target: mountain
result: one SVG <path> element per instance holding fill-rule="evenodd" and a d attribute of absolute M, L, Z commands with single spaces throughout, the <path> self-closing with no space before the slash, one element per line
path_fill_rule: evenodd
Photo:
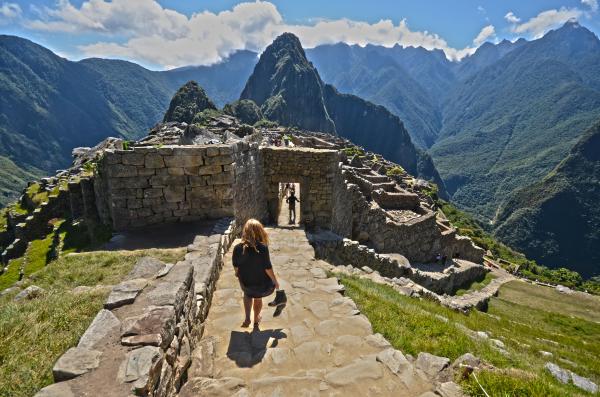
<path fill-rule="evenodd" d="M 163 122 L 180 122 L 191 123 L 197 113 L 201 112 L 206 109 L 211 109 L 216 110 L 216 107 L 208 97 L 203 88 L 199 86 L 197 82 L 193 81 L 190 81 L 185 84 L 175 93 L 163 118 Z"/>
<path fill-rule="evenodd" d="M 134 63 L 117 60 L 87 59 L 77 62 L 67 60 L 28 40 L 13 36 L 0 35 L 0 165 L 0 207 L 9 203 L 28 181 L 70 165 L 72 148 L 79 146 L 91 146 L 110 135 L 131 139 L 145 135 L 148 129 L 161 120 L 174 93 L 186 81 L 195 80 L 205 85 L 208 95 L 218 98 L 217 105 L 222 105 L 237 98 L 256 61 L 256 53 L 241 52 L 222 62 L 211 66 L 191 67 L 160 72 L 148 70 Z"/>
<path fill-rule="evenodd" d="M 298 38 L 290 33 L 284 33 L 265 49 L 256 65 L 241 94 L 239 99 L 250 99 L 260 106 L 264 116 L 283 125 L 296 126 L 310 130 L 335 133 L 335 126 L 328 113 L 323 100 L 323 84 L 315 68 L 308 61 Z"/>
<path fill-rule="evenodd" d="M 521 38 L 513 43 L 505 39 L 496 45 L 489 42 L 483 43 L 472 55 L 468 56 L 453 66 L 456 80 L 463 80 L 469 77 L 488 66 L 489 66 L 498 61 L 507 54 L 513 50 L 527 43 L 526 39 Z"/>
<path fill-rule="evenodd" d="M 399 47 L 395 50 L 371 45 L 364 47 L 340 43 L 333 45 L 323 45 L 307 51 L 307 55 L 321 75 L 324 81 L 336 87 L 340 92 L 353 94 L 385 107 L 403 120 L 413 140 L 419 147 L 426 148 L 432 145 L 441 127 L 441 121 L 440 112 L 432 94 L 422 87 L 396 59 L 403 57 L 396 52 L 403 50 Z"/>
<path fill-rule="evenodd" d="M 600 197 L 600 121 L 586 131 L 560 164 L 539 181 L 519 190 L 503 204 L 496 218 L 495 233 L 506 242 L 521 250 L 529 257 L 553 267 L 566 267 L 579 272 L 585 277 L 600 275 L 600 216 L 600 208 L 598 204 Z"/>
<path fill-rule="evenodd" d="M 600 42 L 594 34 L 577 24 L 568 22 L 564 27 L 548 33 L 541 39 L 521 44 L 495 62 L 460 82 L 448 98 L 443 109 L 443 127 L 430 152 L 454 202 L 486 221 L 493 219 L 501 203 L 513 192 L 539 180 L 556 166 L 579 139 L 583 131 L 600 118 Z"/>
<path fill-rule="evenodd" d="M 241 99 L 252 100 L 261 107 L 262 114 L 267 118 L 283 125 L 297 126 L 305 129 L 336 133 L 372 151 L 380 153 L 390 160 L 398 162 L 410 173 L 437 182 L 443 195 L 443 184 L 429 156 L 414 146 L 409 135 L 400 119 L 385 108 L 350 94 L 341 94 L 331 85 L 324 84 L 314 66 L 308 61 L 297 37 L 289 33 L 283 33 L 262 54 L 240 97 Z"/>

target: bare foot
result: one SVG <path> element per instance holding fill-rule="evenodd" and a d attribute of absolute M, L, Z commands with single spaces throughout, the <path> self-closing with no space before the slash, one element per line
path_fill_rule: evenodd
<path fill-rule="evenodd" d="M 249 327 L 250 323 L 251 323 L 250 319 L 246 319 L 241 325 L 242 328 L 246 328 Z"/>

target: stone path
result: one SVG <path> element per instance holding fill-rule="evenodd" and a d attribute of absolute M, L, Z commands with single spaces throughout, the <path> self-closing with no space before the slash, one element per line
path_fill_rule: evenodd
<path fill-rule="evenodd" d="M 391 348 L 381 335 L 374 335 L 369 320 L 359 313 L 354 302 L 340 293 L 343 287 L 339 285 L 336 278 L 328 278 L 324 270 L 329 265 L 314 258 L 313 251 L 302 229 L 269 228 L 270 248 L 273 265 L 281 285 L 287 292 L 288 304 L 279 316 L 274 317 L 273 309 L 266 306 L 271 297 L 266 298 L 260 330 L 239 328 L 244 316 L 241 301 L 242 295 L 231 264 L 231 253 L 227 254 L 205 326 L 204 335 L 194 352 L 188 380 L 180 392 L 181 397 L 205 396 L 432 396 L 435 386 L 398 351 Z"/>

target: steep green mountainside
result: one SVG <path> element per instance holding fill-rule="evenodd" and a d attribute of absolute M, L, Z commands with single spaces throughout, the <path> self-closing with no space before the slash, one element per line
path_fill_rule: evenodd
<path fill-rule="evenodd" d="M 444 109 L 443 127 L 438 140 L 430 151 L 454 202 L 484 219 L 492 219 L 502 201 L 514 191 L 540 179 L 559 163 L 579 138 L 584 130 L 597 120 L 600 113 L 600 92 L 597 88 L 600 83 L 600 43 L 593 33 L 578 25 L 570 23 L 538 40 L 520 45 L 498 61 L 463 81 L 449 98 Z"/>
<path fill-rule="evenodd" d="M 264 116 L 283 125 L 296 126 L 311 130 L 335 133 L 335 126 L 328 113 L 323 102 L 323 85 L 317 71 L 307 60 L 303 49 L 297 37 L 289 33 L 284 33 L 265 49 L 256 65 L 241 94 L 239 99 L 250 99 L 260 106 Z"/>
<path fill-rule="evenodd" d="M 322 76 L 324 81 L 336 87 L 340 92 L 353 94 L 377 104 L 385 106 L 388 110 L 402 119 L 413 140 L 419 147 L 428 147 L 433 144 L 441 127 L 441 113 L 437 106 L 432 94 L 415 81 L 399 62 L 392 57 L 389 50 L 382 47 L 373 46 L 361 47 L 341 43 L 333 45 L 323 45 L 307 51 L 308 56 Z"/>
<path fill-rule="evenodd" d="M 341 94 L 332 86 L 324 84 L 314 66 L 308 61 L 297 37 L 289 33 L 285 33 L 277 38 L 262 54 L 241 95 L 241 99 L 252 100 L 261 107 L 262 114 L 267 118 L 283 125 L 296 126 L 307 129 L 327 131 L 346 137 L 372 151 L 381 153 L 391 160 L 399 163 L 410 173 L 434 181 L 440 185 L 442 194 L 445 194 L 442 181 L 429 156 L 415 147 L 401 120 L 382 106 L 378 106 L 353 95 Z"/>
<path fill-rule="evenodd" d="M 600 275 L 600 209 L 599 205 L 600 189 L 600 122 L 587 131 L 562 162 L 542 179 L 518 191 L 502 205 L 497 217 L 495 227 L 495 234 L 511 245 L 521 250 L 528 256 L 542 263 L 546 263 L 554 267 L 563 266 L 577 271 L 585 277 Z"/>
<path fill-rule="evenodd" d="M 179 89 L 173 97 L 169 105 L 169 107 L 163 118 L 163 122 L 179 122 L 192 123 L 195 115 L 200 112 L 206 109 L 211 109 L 216 110 L 215 106 L 209 98 L 203 88 L 199 86 L 197 82 L 193 81 L 189 81 Z"/>
<path fill-rule="evenodd" d="M 475 53 L 465 58 L 460 62 L 452 65 L 455 76 L 457 80 L 463 80 L 471 76 L 498 61 L 507 54 L 513 50 L 528 42 L 522 38 L 513 43 L 505 39 L 496 45 L 489 42 L 485 42 L 477 49 Z"/>

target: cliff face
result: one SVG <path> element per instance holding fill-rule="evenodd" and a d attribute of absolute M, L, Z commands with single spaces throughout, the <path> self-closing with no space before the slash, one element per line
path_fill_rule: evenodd
<path fill-rule="evenodd" d="M 335 133 L 335 126 L 328 113 L 324 104 L 322 82 L 316 70 L 306 58 L 304 51 L 297 37 L 289 33 L 285 33 L 277 38 L 262 54 L 239 99 L 251 99 L 260 106 L 264 116 L 283 125 L 296 126 L 304 129 Z"/>
<path fill-rule="evenodd" d="M 441 194 L 445 197 L 445 189 L 442 181 L 429 156 L 415 147 L 401 120 L 382 106 L 377 105 L 353 95 L 341 94 L 332 86 L 323 83 L 313 65 L 307 60 L 298 38 L 291 34 L 285 33 L 277 38 L 263 53 L 241 95 L 241 99 L 251 99 L 260 106 L 264 117 L 287 126 L 296 126 L 310 130 L 327 132 L 340 135 L 366 148 L 402 165 L 408 172 L 425 179 L 431 180 L 439 185 Z"/>

